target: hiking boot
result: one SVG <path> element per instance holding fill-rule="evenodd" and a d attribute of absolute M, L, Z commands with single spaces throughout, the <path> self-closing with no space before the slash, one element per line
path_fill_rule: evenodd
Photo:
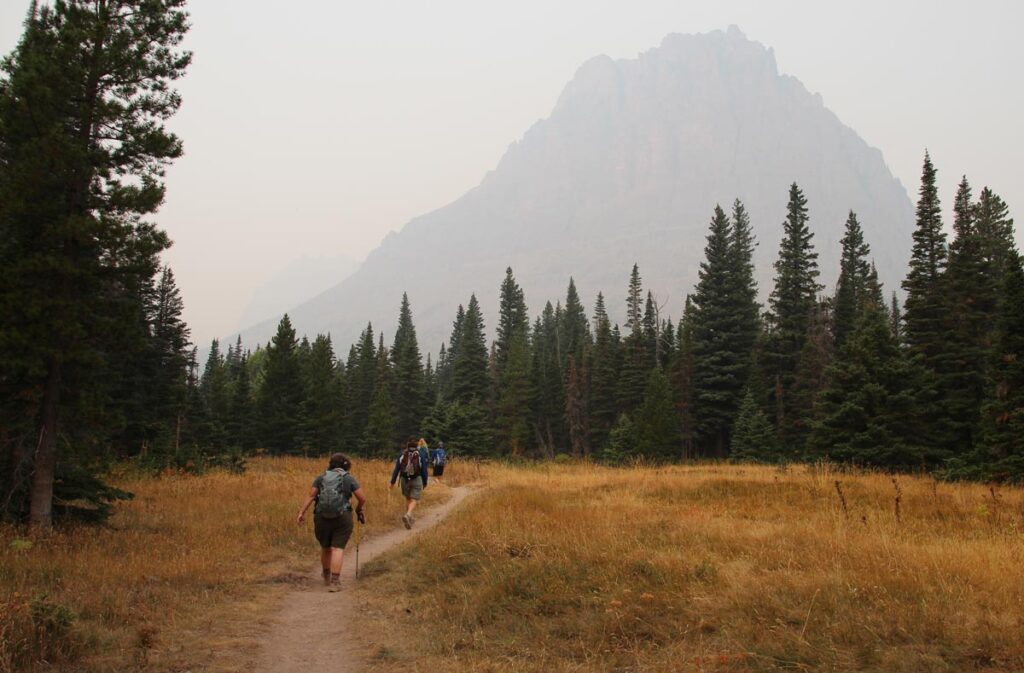
<path fill-rule="evenodd" d="M 404 525 L 407 529 L 411 529 L 413 521 L 412 516 L 407 513 L 402 516 L 402 520 Z"/>
<path fill-rule="evenodd" d="M 331 574 L 329 569 L 323 569 L 322 574 L 323 582 L 325 586 L 329 586 L 331 578 Z"/>
<path fill-rule="evenodd" d="M 329 580 L 328 591 L 333 593 L 341 591 L 340 575 L 331 574 Z"/>

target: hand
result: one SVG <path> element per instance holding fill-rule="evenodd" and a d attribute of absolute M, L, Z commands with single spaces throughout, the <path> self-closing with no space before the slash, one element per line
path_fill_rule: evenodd
<path fill-rule="evenodd" d="M 395 484 L 395 482 L 391 482 L 389 488 L 394 488 Z"/>
<path fill-rule="evenodd" d="M 356 515 L 357 515 L 357 519 L 360 524 L 365 525 L 366 522 L 364 512 L 360 510 L 357 510 Z"/>
<path fill-rule="evenodd" d="M 305 521 L 305 514 L 304 512 L 300 512 L 297 517 L 296 522 L 299 526 L 300 525 Z"/>

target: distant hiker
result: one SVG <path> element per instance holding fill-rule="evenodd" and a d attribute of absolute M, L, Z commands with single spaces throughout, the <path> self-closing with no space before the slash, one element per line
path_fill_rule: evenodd
<path fill-rule="evenodd" d="M 328 470 L 314 479 L 311 490 L 297 517 L 297 524 L 303 524 L 307 510 L 312 503 L 316 503 L 314 511 L 314 528 L 315 536 L 321 547 L 321 560 L 323 580 L 331 592 L 340 591 L 340 577 L 344 550 L 353 531 L 353 515 L 350 499 L 354 495 L 358 502 L 355 512 L 360 523 L 366 523 L 363 512 L 365 497 L 356 478 L 347 471 L 351 469 L 351 461 L 342 453 L 335 453 L 330 458 Z"/>
<path fill-rule="evenodd" d="M 446 464 L 446 453 L 443 442 L 438 442 L 437 447 L 431 451 L 431 463 L 433 470 L 433 476 L 437 478 L 442 478 Z"/>
<path fill-rule="evenodd" d="M 403 523 L 407 529 L 411 528 L 414 521 L 413 512 L 422 494 L 422 490 L 426 488 L 428 480 L 428 458 L 426 449 L 418 447 L 418 442 L 414 439 L 410 439 L 406 446 L 396 460 L 389 487 L 394 487 L 397 479 L 401 478 L 402 495 L 407 499 L 407 510 L 402 519 Z"/>

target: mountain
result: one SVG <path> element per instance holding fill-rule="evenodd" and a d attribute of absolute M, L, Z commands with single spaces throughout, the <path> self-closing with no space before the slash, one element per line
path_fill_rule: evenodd
<path fill-rule="evenodd" d="M 495 328 L 499 286 L 507 265 L 512 267 L 534 315 L 546 301 L 562 298 L 571 275 L 589 308 L 599 290 L 605 293 L 612 318 L 622 321 L 628 276 L 634 261 L 666 312 L 676 317 L 695 281 L 714 204 L 728 208 L 736 197 L 746 204 L 759 244 L 755 257 L 762 296 L 770 290 L 790 182 L 798 182 L 807 197 L 824 284 L 835 284 L 843 225 L 851 208 L 858 213 L 886 289 L 897 287 L 909 255 L 914 210 L 904 188 L 888 169 L 879 150 L 869 146 L 796 79 L 779 73 L 772 51 L 731 26 L 727 32 L 667 36 L 660 46 L 627 61 L 598 56 L 584 63 L 562 92 L 549 118 L 535 123 L 476 187 L 454 202 L 410 221 L 399 233 L 390 234 L 351 277 L 288 312 L 300 333 L 330 332 L 342 351 L 370 321 L 391 340 L 403 290 L 408 292 L 422 347 L 434 352 L 449 333 L 457 305 L 476 293 L 484 308 L 488 330 Z M 242 332 L 245 343 L 265 342 L 273 332 L 275 319 Z"/>
<path fill-rule="evenodd" d="M 332 255 L 315 257 L 303 256 L 293 260 L 283 269 L 276 273 L 254 291 L 252 296 L 242 312 L 237 328 L 242 329 L 264 321 L 272 321 L 276 324 L 282 314 L 312 296 L 334 286 L 348 277 L 359 268 L 359 262 L 345 255 Z"/>

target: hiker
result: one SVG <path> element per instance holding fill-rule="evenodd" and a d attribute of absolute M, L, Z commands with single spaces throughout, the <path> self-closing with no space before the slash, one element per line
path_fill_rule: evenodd
<path fill-rule="evenodd" d="M 331 592 L 340 591 L 340 579 L 344 550 L 353 530 L 353 516 L 350 500 L 354 495 L 358 502 L 355 512 L 360 524 L 365 524 L 364 513 L 365 497 L 357 479 L 347 471 L 351 469 L 351 461 L 342 453 L 335 453 L 330 457 L 328 470 L 314 479 L 311 490 L 297 517 L 297 523 L 301 525 L 305 519 L 305 514 L 311 504 L 315 502 L 314 515 L 314 528 L 315 536 L 321 547 L 321 560 L 323 580 Z"/>
<path fill-rule="evenodd" d="M 431 463 L 433 470 L 432 476 L 439 479 L 443 476 L 444 471 L 446 464 L 446 453 L 443 442 L 439 441 L 437 447 L 432 450 Z"/>
<path fill-rule="evenodd" d="M 396 460 L 389 486 L 393 488 L 397 479 L 401 478 L 402 495 L 407 499 L 407 511 L 402 517 L 403 524 L 410 530 L 414 521 L 413 513 L 422 494 L 422 490 L 427 487 L 428 477 L 428 459 L 426 449 L 418 446 L 417 440 L 411 438 Z"/>

